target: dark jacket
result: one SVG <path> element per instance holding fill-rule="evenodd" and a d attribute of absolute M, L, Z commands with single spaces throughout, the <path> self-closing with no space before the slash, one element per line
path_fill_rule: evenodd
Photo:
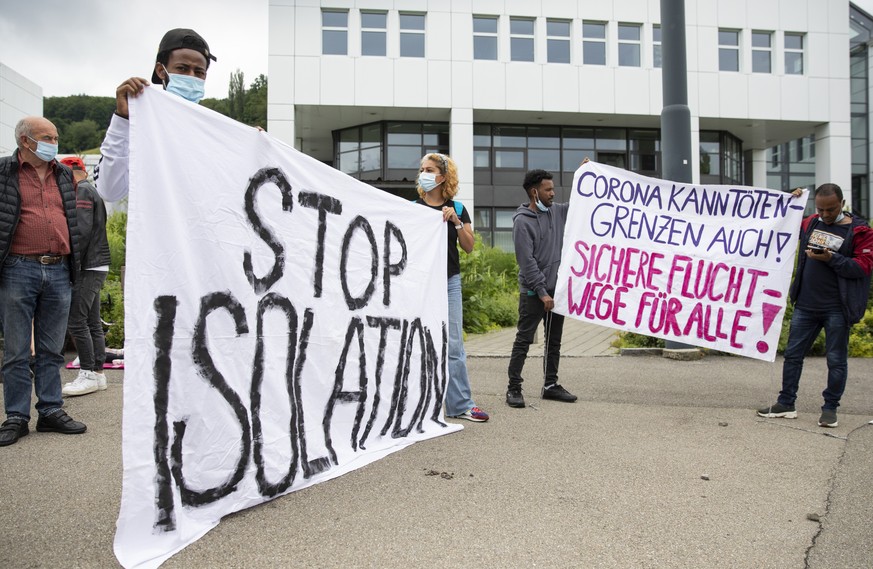
<path fill-rule="evenodd" d="M 555 203 L 545 212 L 531 210 L 526 203 L 518 207 L 513 217 L 513 239 L 519 270 L 518 277 L 520 294 L 525 294 L 529 291 L 534 291 L 540 298 L 554 294 L 561 257 L 563 238 L 569 203 Z"/>
<path fill-rule="evenodd" d="M 15 232 L 20 218 L 21 206 L 21 198 L 19 189 L 18 168 L 19 170 L 18 149 L 11 156 L 0 158 L 0 273 L 4 262 L 9 253 Z M 65 165 L 57 164 L 55 170 L 57 183 L 63 202 L 70 239 L 72 253 L 68 261 L 71 280 L 75 280 L 76 267 L 78 267 L 79 248 L 76 211 L 76 199 L 72 171 Z"/>
<path fill-rule="evenodd" d="M 846 214 L 852 217 L 851 229 L 839 250 L 835 253 L 827 264 L 836 273 L 843 312 L 850 326 L 860 321 L 864 316 L 868 299 L 873 271 L 873 231 L 861 217 Z M 797 269 L 789 293 L 792 302 L 796 302 L 800 292 L 804 266 L 808 259 L 805 254 L 810 236 L 819 222 L 819 214 L 814 214 L 804 219 L 801 227 Z"/>
<path fill-rule="evenodd" d="M 77 203 L 77 228 L 79 235 L 79 243 L 81 248 L 79 259 L 81 264 L 79 270 L 108 266 L 111 260 L 106 228 L 107 215 L 104 203 L 93 186 L 87 180 L 83 180 L 76 185 Z"/>

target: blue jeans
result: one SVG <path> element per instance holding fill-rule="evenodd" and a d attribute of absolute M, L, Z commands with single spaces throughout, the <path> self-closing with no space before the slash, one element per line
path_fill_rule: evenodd
<path fill-rule="evenodd" d="M 105 338 L 100 309 L 100 294 L 103 284 L 107 277 L 107 271 L 82 270 L 79 274 L 73 290 L 69 317 L 68 328 L 76 347 L 81 369 L 89 371 L 102 371 L 106 359 L 105 348 Z"/>
<path fill-rule="evenodd" d="M 4 340 L 3 368 L 5 409 L 7 417 L 19 417 L 29 421 L 32 389 L 29 365 L 32 325 L 36 352 L 34 382 L 37 399 L 36 409 L 40 415 L 46 415 L 62 407 L 60 367 L 64 363 L 63 349 L 71 297 L 71 287 L 69 270 L 65 262 L 52 265 L 43 265 L 38 262 L 11 255 L 5 259 L 0 279 L 0 311 Z"/>
<path fill-rule="evenodd" d="M 821 330 L 825 330 L 826 352 L 828 370 L 827 387 L 822 393 L 824 400 L 823 409 L 837 409 L 846 384 L 847 374 L 848 343 L 850 327 L 840 309 L 834 309 L 818 311 L 795 307 L 791 321 L 788 341 L 784 352 L 783 383 L 778 399 L 778 403 L 791 406 L 795 403 L 805 355 L 813 344 Z"/>
<path fill-rule="evenodd" d="M 466 355 L 463 342 L 463 306 L 460 274 L 448 278 L 447 288 L 448 292 L 448 330 L 449 334 L 448 345 L 448 370 L 449 378 L 446 393 L 445 409 L 448 416 L 459 416 L 476 406 L 471 397 L 471 391 L 466 362 Z"/>

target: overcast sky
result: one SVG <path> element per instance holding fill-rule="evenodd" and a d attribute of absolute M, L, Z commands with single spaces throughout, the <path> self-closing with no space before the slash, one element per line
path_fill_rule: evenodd
<path fill-rule="evenodd" d="M 267 22 L 268 0 L 0 0 L 0 62 L 42 87 L 44 96 L 64 96 L 78 94 L 114 97 L 116 87 L 129 76 L 141 76 L 150 79 L 160 39 L 167 30 L 178 27 L 195 29 L 206 41 L 219 61 L 211 63 L 206 84 L 206 97 L 226 98 L 230 74 L 238 69 L 244 71 L 246 87 L 260 74 L 267 74 Z"/>
<path fill-rule="evenodd" d="M 192 28 L 205 38 L 218 61 L 211 64 L 206 85 L 206 97 L 226 98 L 230 74 L 238 69 L 243 70 L 247 87 L 260 73 L 267 74 L 268 0 L 0 0 L 0 61 L 42 87 L 44 96 L 62 96 L 78 94 L 114 96 L 115 89 L 124 79 L 135 75 L 150 79 L 160 39 L 167 30 L 178 27 Z M 857 6 L 873 14 L 873 0 L 854 0 Z"/>

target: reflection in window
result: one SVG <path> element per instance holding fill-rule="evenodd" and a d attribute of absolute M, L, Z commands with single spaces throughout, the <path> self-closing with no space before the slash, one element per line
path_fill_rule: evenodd
<path fill-rule="evenodd" d="M 433 152 L 448 153 L 448 123 L 381 122 L 334 131 L 337 169 L 361 180 L 372 181 L 412 181 L 417 177 L 421 156 Z"/>
<path fill-rule="evenodd" d="M 571 44 L 570 40 L 571 24 L 569 20 L 563 20 L 547 19 L 547 59 L 549 63 L 571 63 Z"/>
<path fill-rule="evenodd" d="M 641 67 L 641 36 L 640 31 L 642 26 L 638 24 L 618 23 L 618 62 L 619 66 Z"/>
<path fill-rule="evenodd" d="M 416 57 L 421 58 L 425 57 L 425 14 L 420 14 L 400 13 L 400 57 Z"/>
<path fill-rule="evenodd" d="M 322 10 L 322 53 L 326 55 L 347 55 L 348 15 L 348 11 Z"/>
<path fill-rule="evenodd" d="M 719 71 L 739 71 L 739 31 L 720 29 L 718 33 L 719 45 Z"/>
<path fill-rule="evenodd" d="M 702 184 L 743 184 L 742 157 L 742 145 L 739 139 L 726 132 L 718 131 L 702 131 L 699 136 L 700 146 L 700 179 Z"/>
<path fill-rule="evenodd" d="M 473 16 L 474 59 L 481 60 L 498 60 L 498 16 Z"/>
<path fill-rule="evenodd" d="M 755 73 L 771 73 L 772 48 L 771 43 L 772 32 L 763 31 L 752 31 L 752 71 Z"/>
<path fill-rule="evenodd" d="M 361 51 L 363 56 L 386 56 L 387 20 L 387 12 L 361 12 Z"/>
<path fill-rule="evenodd" d="M 522 18 L 510 17 L 510 52 L 512 61 L 521 61 L 534 62 L 534 19 L 528 18 Z"/>
<path fill-rule="evenodd" d="M 583 21 L 583 63 L 589 65 L 606 65 L 606 23 L 597 22 Z"/>
<path fill-rule="evenodd" d="M 802 75 L 804 72 L 803 59 L 803 43 L 804 35 L 799 33 L 790 33 L 786 32 L 784 36 L 784 47 L 785 69 L 785 74 L 793 74 Z"/>

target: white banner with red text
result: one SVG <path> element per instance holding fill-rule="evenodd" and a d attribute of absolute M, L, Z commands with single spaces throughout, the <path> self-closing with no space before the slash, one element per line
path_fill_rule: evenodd
<path fill-rule="evenodd" d="M 588 161 L 575 171 L 555 298 L 556 313 L 626 331 L 773 362 L 775 358 L 807 193 L 797 198 L 786 192 L 743 186 L 698 186 L 644 177 L 628 171 Z"/>

